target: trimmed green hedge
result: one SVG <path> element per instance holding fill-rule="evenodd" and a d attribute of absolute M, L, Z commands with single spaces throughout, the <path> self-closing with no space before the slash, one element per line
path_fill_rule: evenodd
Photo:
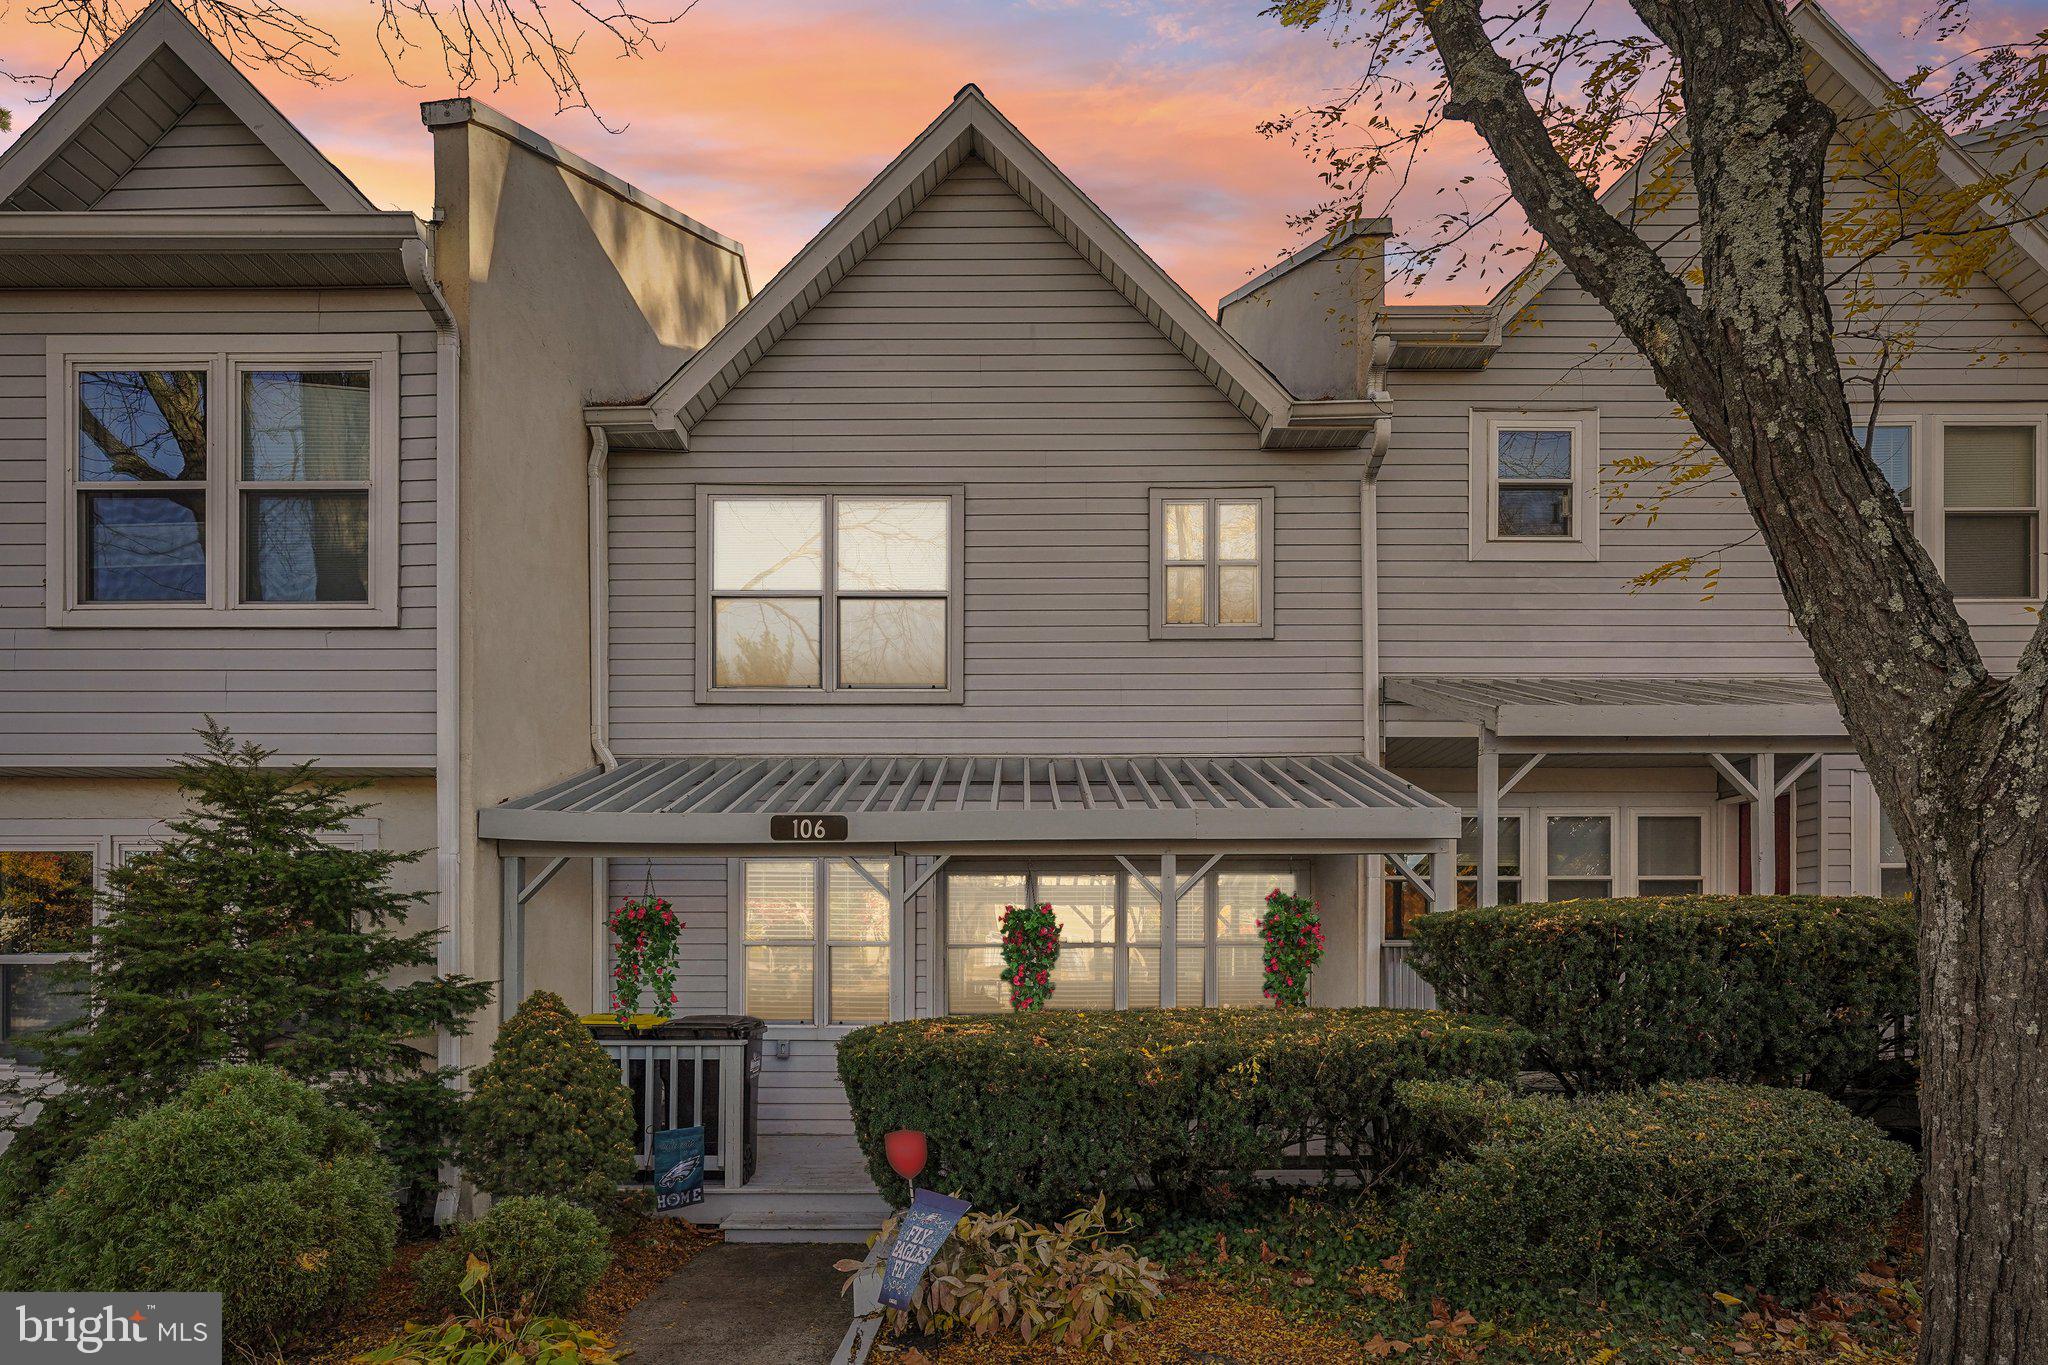
<path fill-rule="evenodd" d="M 1382 1177 L 1412 1154 L 1411 1135 L 1392 1087 L 1403 1079 L 1463 1077 L 1509 1079 L 1518 1072 L 1527 1038 L 1511 1025 L 1432 1012 L 1359 1009 L 1177 1009 L 1112 1012 L 1048 1012 L 903 1021 L 864 1028 L 841 1040 L 837 1065 L 877 1187 L 901 1201 L 906 1190 L 885 1162 L 883 1135 L 897 1128 L 921 1129 L 930 1138 L 931 1166 L 920 1183 L 963 1195 L 981 1210 L 1018 1209 L 1033 1217 L 1057 1217 L 1097 1196 L 1146 1189 L 1185 1199 L 1206 1185 L 1277 1167 L 1291 1143 L 1322 1139 L 1368 1182 Z"/>
<path fill-rule="evenodd" d="M 1575 1090 L 1601 1090 L 1705 1078 L 1811 1088 L 1840 1095 L 1880 1065 L 1888 1032 L 1898 1038 L 1917 1007 L 1916 916 L 1911 904 L 1866 898 L 1699 896 L 1585 901 L 1461 910 L 1418 918 L 1410 963 L 1436 990 L 1440 1006 L 1514 1020 L 1536 1036 L 1530 1058 Z"/>
<path fill-rule="evenodd" d="M 396 1172 L 380 1155 L 368 1124 L 310 1088 L 267 1066 L 230 1066 L 201 1072 L 165 1104 L 117 1121 L 98 1134 L 19 1220 L 0 1230 L 0 1289 L 85 1292 L 118 1290 L 221 1292 L 225 1330 L 229 1343 L 271 1358 L 274 1345 L 368 1292 L 392 1257 L 397 1235 Z"/>
<path fill-rule="evenodd" d="M 1583 1099 L 1512 1097 L 1484 1088 L 1429 1084 L 1400 1087 L 1417 1120 L 1466 1154 L 1441 1166 L 1415 1200 L 1406 1223 L 1412 1249 L 1408 1265 L 1420 1284 L 1460 1304 L 1489 1308 L 1565 1301 L 1591 1308 L 1610 1300 L 1640 1300 L 1664 1288 L 1691 1297 L 1706 1289 L 1740 1291 L 1748 1285 L 1798 1299 L 1847 1280 L 1883 1248 L 1889 1226 L 1908 1193 L 1917 1165 L 1911 1152 L 1827 1098 L 1810 1091 L 1695 1082 Z"/>

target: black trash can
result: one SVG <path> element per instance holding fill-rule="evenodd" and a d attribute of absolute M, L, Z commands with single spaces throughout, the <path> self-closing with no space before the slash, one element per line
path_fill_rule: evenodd
<path fill-rule="evenodd" d="M 762 1067 L 762 1043 L 766 1028 L 765 1020 L 746 1015 L 694 1015 L 671 1019 L 644 1031 L 641 1037 L 666 1040 L 745 1040 L 743 1076 L 735 1078 L 724 1075 L 723 1059 L 705 1064 L 703 1111 L 707 1150 L 719 1152 L 726 1162 L 733 1160 L 733 1149 L 720 1129 L 722 1087 L 733 1082 L 743 1085 L 743 1129 L 738 1146 L 742 1163 L 742 1183 L 751 1182 L 756 1174 L 759 1142 L 759 1078 Z"/>

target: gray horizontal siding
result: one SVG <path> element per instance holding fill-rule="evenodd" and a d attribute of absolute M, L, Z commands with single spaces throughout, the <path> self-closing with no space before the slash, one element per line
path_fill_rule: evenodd
<path fill-rule="evenodd" d="M 319 208 L 319 198 L 220 100 L 208 92 L 189 108 L 92 206 L 98 210 Z"/>
<path fill-rule="evenodd" d="M 610 711 L 614 749 L 622 755 L 731 751 L 964 752 L 1356 751 L 1362 744 L 1357 454 L 1264 453 L 1247 420 L 1154 328 L 980 161 L 967 162 L 814 307 L 693 430 L 688 455 L 618 455 L 611 466 Z M 696 555 L 695 496 L 700 484 L 927 484 L 964 487 L 965 699 L 961 705 L 694 706 Z M 1149 489 L 1203 483 L 1275 487 L 1276 639 L 1149 641 Z"/>
<path fill-rule="evenodd" d="M 1730 478 L 1711 479 L 1662 501 L 1655 523 L 1633 511 L 1655 500 L 1660 474 L 1623 483 L 1613 463 L 1630 455 L 1668 461 L 1693 434 L 1637 354 L 1622 340 L 1604 310 L 1566 273 L 1544 290 L 1483 371 L 1395 372 L 1390 377 L 1396 412 L 1391 448 L 1379 481 L 1379 581 L 1383 667 L 1387 673 L 1811 674 L 1811 654 L 1788 616 L 1773 565 Z M 1600 506 L 1599 562 L 1467 561 L 1469 411 L 1517 404 L 1598 409 L 1605 492 L 1620 495 Z M 2048 406 L 2048 340 L 2004 293 L 1982 276 L 1958 298 L 1927 298 L 1894 287 L 1883 293 L 1888 317 L 1918 328 L 1918 348 L 1886 385 L 1885 412 L 1906 416 L 1935 406 L 1961 416 L 1973 405 Z M 1964 605 L 1990 666 L 2010 668 L 2035 619 L 2013 609 Z M 1689 579 L 1634 592 L 1632 577 L 1687 555 L 1710 556 Z M 1685 264 L 1687 202 L 1661 214 L 1656 231 L 1674 233 L 1665 255 Z M 1709 601 L 1702 571 L 1720 566 Z M 1852 386 L 1851 400 L 1868 401 L 1868 384 Z"/>
<path fill-rule="evenodd" d="M 153 767 L 192 749 L 192 731 L 208 714 L 284 754 L 376 770 L 430 770 L 434 756 L 435 336 L 429 320 L 410 291 L 58 293 L 0 291 L 0 756 L 15 769 L 127 769 Z M 144 348 L 152 335 L 311 333 L 396 333 L 400 344 L 399 624 L 394 628 L 302 629 L 255 628 L 50 629 L 45 624 L 47 432 L 46 349 L 52 334 L 130 335 Z"/>

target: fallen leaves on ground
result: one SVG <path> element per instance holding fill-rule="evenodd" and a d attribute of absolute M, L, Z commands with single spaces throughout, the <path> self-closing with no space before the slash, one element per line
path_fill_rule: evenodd
<path fill-rule="evenodd" d="M 573 1320 L 616 1340 L 626 1313 L 666 1277 L 719 1238 L 715 1232 L 700 1231 L 681 1218 L 637 1217 L 629 1229 L 612 1237 L 613 1261 Z M 341 1365 L 396 1336 L 408 1322 L 440 1321 L 444 1313 L 421 1302 L 413 1283 L 413 1266 L 430 1241 L 403 1244 L 373 1291 L 324 1331 L 300 1343 L 283 1358 L 297 1365 Z"/>

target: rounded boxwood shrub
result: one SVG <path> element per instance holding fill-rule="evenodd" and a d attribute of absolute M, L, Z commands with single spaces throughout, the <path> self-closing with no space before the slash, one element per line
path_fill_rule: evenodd
<path fill-rule="evenodd" d="M 80 1292 L 133 1290 L 221 1292 L 225 1332 L 232 1343 L 254 1347 L 276 1342 L 368 1291 L 393 1255 L 397 1232 L 396 1173 L 379 1155 L 368 1124 L 271 1067 L 237 1065 L 203 1072 L 163 1105 L 115 1122 L 90 1140 L 80 1157 L 63 1169 L 49 1192 L 29 1206 L 0 1243 L 0 1284 L 8 1288 Z"/>
<path fill-rule="evenodd" d="M 1460 910 L 1418 918 L 1410 962 L 1435 989 L 1440 1006 L 1514 1020 L 1535 1035 L 1530 1059 L 1575 1090 L 1600 1090 L 1705 1078 L 1813 1088 L 1836 1095 L 1863 1083 L 1889 1058 L 1908 1051 L 1904 1031 L 1917 1006 L 1916 916 L 1910 904 L 1868 898 L 1696 896 L 1582 901 Z"/>
<path fill-rule="evenodd" d="M 1446 1132 L 1467 1154 L 1444 1163 L 1416 1197 L 1407 1220 L 1410 1272 L 1434 1293 L 1475 1308 L 1570 1301 L 1588 1308 L 1674 1289 L 1689 1294 L 1754 1287 L 1797 1300 L 1846 1280 L 1883 1249 L 1889 1225 L 1909 1191 L 1917 1165 L 1911 1152 L 1826 1097 L 1810 1091 L 1710 1083 L 1671 1085 L 1589 1098 L 1507 1097 L 1468 1087 L 1407 1085 L 1400 1091 L 1420 1123 Z"/>
<path fill-rule="evenodd" d="M 841 1040 L 837 1065 L 877 1187 L 902 1201 L 905 1184 L 887 1165 L 882 1138 L 892 1129 L 920 1129 L 930 1138 L 931 1166 L 920 1183 L 966 1196 L 978 1209 L 1019 1209 L 1030 1217 L 1056 1218 L 1104 1193 L 1155 1190 L 1182 1200 L 1210 1184 L 1277 1167 L 1292 1144 L 1320 1140 L 1337 1160 L 1370 1182 L 1400 1167 L 1412 1150 L 1412 1136 L 1392 1087 L 1401 1079 L 1465 1076 L 1508 1080 L 1518 1072 L 1526 1037 L 1511 1025 L 1432 1012 L 1365 1009 L 1176 1009 L 1111 1012 L 1047 1012 L 902 1021 L 861 1029 Z"/>
<path fill-rule="evenodd" d="M 608 1205 L 634 1170 L 632 1095 L 620 1081 L 619 1068 L 557 994 L 543 991 L 532 994 L 498 1032 L 491 1061 L 474 1073 L 471 1095 L 464 1107 L 464 1169 L 478 1187 L 496 1196 L 558 1195 L 589 1206 Z"/>
<path fill-rule="evenodd" d="M 431 1303 L 453 1312 L 465 1307 L 460 1288 L 471 1255 L 490 1265 L 490 1290 L 507 1308 L 525 1301 L 533 1311 L 545 1314 L 573 1313 L 601 1277 L 611 1260 L 607 1235 L 594 1213 L 554 1196 L 516 1196 L 496 1201 L 484 1217 L 461 1226 L 422 1255 L 415 1270 L 421 1294 Z"/>

